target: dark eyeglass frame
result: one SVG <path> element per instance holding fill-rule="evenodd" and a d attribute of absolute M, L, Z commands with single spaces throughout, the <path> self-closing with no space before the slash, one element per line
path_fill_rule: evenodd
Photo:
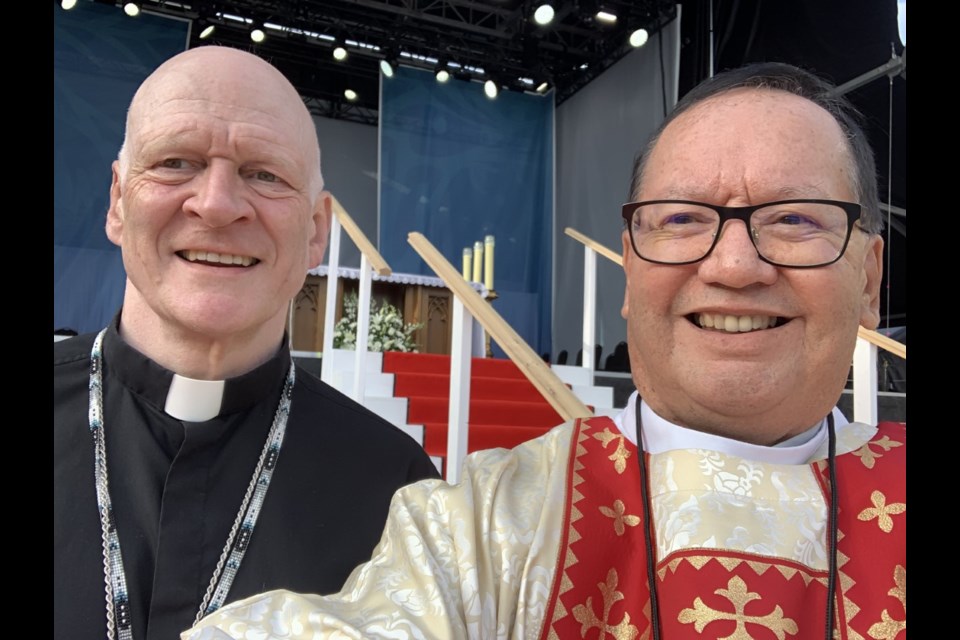
<path fill-rule="evenodd" d="M 676 266 L 694 264 L 707 258 L 715 248 L 720 238 L 724 226 L 728 220 L 740 220 L 744 222 L 750 238 L 760 260 L 777 267 L 799 269 L 819 268 L 837 262 L 844 254 L 854 227 L 867 231 L 855 223 L 861 218 L 862 206 L 856 203 L 826 199 L 787 199 L 746 206 L 724 206 L 688 200 L 662 199 L 625 203 L 622 207 L 622 215 L 633 250 L 639 258 L 651 263 Z M 810 265 L 796 265 L 782 264 L 769 259 L 762 254 L 758 246 L 754 230 L 750 227 L 750 217 L 758 210 L 772 206 L 785 204 L 824 204 L 833 205 L 843 209 L 847 216 L 847 229 L 844 241 L 836 257 L 829 261 Z M 640 207 L 654 204 L 686 204 L 712 209 L 718 213 L 720 219 L 717 231 L 709 248 L 703 256 L 697 259 L 677 262 L 654 260 L 641 255 L 637 247 L 631 227 L 634 212 Z"/>

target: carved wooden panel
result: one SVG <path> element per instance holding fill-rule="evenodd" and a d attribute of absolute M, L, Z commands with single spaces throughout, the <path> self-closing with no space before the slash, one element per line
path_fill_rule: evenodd
<path fill-rule="evenodd" d="M 373 281 L 371 289 L 372 298 L 378 302 L 386 301 L 400 309 L 406 323 L 422 323 L 423 327 L 413 334 L 420 352 L 448 354 L 450 350 L 452 314 L 452 295 L 450 290 L 427 286 Z M 293 350 L 318 351 L 322 350 L 327 281 L 326 276 L 309 276 L 294 301 L 293 336 Z M 342 317 L 345 292 L 358 292 L 359 280 L 340 278 L 338 282 L 335 321 Z"/>

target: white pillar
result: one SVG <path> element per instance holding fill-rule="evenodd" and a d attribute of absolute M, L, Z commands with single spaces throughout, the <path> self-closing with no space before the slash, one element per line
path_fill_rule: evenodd
<path fill-rule="evenodd" d="M 361 252 L 360 281 L 357 314 L 357 327 L 353 395 L 354 400 L 360 404 L 364 404 L 365 391 L 364 387 L 365 365 L 367 358 L 368 335 L 371 298 L 372 269 L 366 255 Z"/>
<path fill-rule="evenodd" d="M 595 369 L 596 319 L 596 253 L 588 247 L 584 247 L 584 299 L 582 363 L 582 367 L 591 371 Z"/>
<path fill-rule="evenodd" d="M 334 365 L 333 346 L 337 290 L 339 266 L 339 253 L 341 233 L 341 226 L 337 217 L 333 215 L 331 221 L 331 227 L 329 237 L 329 251 L 326 295 L 324 321 L 324 334 L 322 348 L 321 379 L 328 384 L 333 384 L 332 378 Z"/>
<path fill-rule="evenodd" d="M 471 339 L 473 320 L 458 297 L 454 295 L 453 306 L 453 317 L 451 350 L 450 393 L 448 420 L 448 443 L 446 461 L 446 480 L 453 485 L 458 482 L 460 470 L 467 453 L 471 370 Z"/>
<path fill-rule="evenodd" d="M 862 338 L 858 337 L 853 358 L 853 421 L 874 425 L 878 422 L 878 407 L 877 403 L 878 387 L 877 362 L 877 346 Z"/>
<path fill-rule="evenodd" d="M 294 315 L 294 311 L 296 302 L 296 296 L 288 303 L 288 347 L 292 352 L 293 348 Z"/>

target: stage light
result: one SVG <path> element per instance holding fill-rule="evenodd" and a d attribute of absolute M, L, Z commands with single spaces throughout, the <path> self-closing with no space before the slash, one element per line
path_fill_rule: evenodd
<path fill-rule="evenodd" d="M 491 99 L 495 99 L 497 97 L 499 90 L 497 83 L 490 79 L 484 83 L 484 92 L 487 97 Z"/>
<path fill-rule="evenodd" d="M 543 3 L 537 7 L 534 13 L 534 20 L 537 24 L 546 25 L 552 21 L 555 15 L 555 11 L 551 4 L 547 3 Z"/>
<path fill-rule="evenodd" d="M 335 60 L 342 61 L 347 58 L 347 50 L 342 46 L 336 46 L 333 50 L 333 56 Z"/>
<path fill-rule="evenodd" d="M 77 0 L 61 0 L 61 6 L 63 10 L 69 10 L 75 7 L 77 3 Z"/>
<path fill-rule="evenodd" d="M 139 3 L 135 2 L 125 2 L 123 9 L 126 14 L 131 17 L 135 17 L 139 15 L 141 9 Z"/>
<path fill-rule="evenodd" d="M 537 87 L 536 91 L 541 94 L 546 92 L 547 91 L 549 87 L 549 83 L 545 81 L 544 81 Z"/>
<path fill-rule="evenodd" d="M 610 12 L 604 10 L 600 10 L 595 14 L 595 18 L 599 21 L 609 24 L 614 24 L 617 20 L 617 16 Z"/>
<path fill-rule="evenodd" d="M 200 30 L 199 39 L 207 39 L 214 33 L 215 29 L 215 25 L 211 23 L 206 19 L 201 18 L 197 20 L 197 26 Z"/>
<path fill-rule="evenodd" d="M 265 39 L 265 33 L 263 29 L 259 27 L 255 27 L 255 28 L 251 30 L 250 35 L 251 40 L 256 43 L 262 43 Z"/>
<path fill-rule="evenodd" d="M 440 58 L 437 64 L 434 68 L 435 77 L 438 83 L 444 83 L 448 82 L 451 76 L 450 72 L 448 69 L 448 58 Z"/>
<path fill-rule="evenodd" d="M 395 72 L 395 63 L 385 58 L 380 61 L 379 65 L 382 72 L 385 77 L 390 78 L 394 76 Z"/>
<path fill-rule="evenodd" d="M 354 101 L 358 98 L 358 94 L 353 90 L 348 88 L 349 89 L 345 89 L 344 94 L 345 98 L 350 101 Z"/>
<path fill-rule="evenodd" d="M 636 30 L 631 34 L 629 38 L 629 42 L 633 47 L 637 48 L 642 46 L 648 41 L 649 35 L 646 29 L 641 28 Z"/>

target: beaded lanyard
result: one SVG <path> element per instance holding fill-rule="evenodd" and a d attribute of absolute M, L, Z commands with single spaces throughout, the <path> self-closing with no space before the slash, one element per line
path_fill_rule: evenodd
<path fill-rule="evenodd" d="M 103 329 L 96 338 L 91 352 L 89 416 L 89 427 L 94 441 L 96 490 L 101 524 L 108 640 L 133 640 L 129 597 L 111 498 L 109 491 L 103 419 L 102 341 L 107 330 Z M 272 477 L 284 437 L 295 378 L 295 365 L 292 361 L 274 420 L 248 487 L 195 619 L 194 625 L 204 616 L 217 610 L 223 605 L 247 549 Z"/>
<path fill-rule="evenodd" d="M 640 406 L 636 406 L 636 436 L 640 474 L 645 549 L 647 564 L 647 578 L 650 595 L 650 637 L 654 640 L 660 640 L 660 627 L 655 558 L 652 536 L 652 523 L 645 454 L 643 446 Z M 828 465 L 830 484 L 830 506 L 828 540 L 829 555 L 827 596 L 826 611 L 826 640 L 833 639 L 832 627 L 833 613 L 836 586 L 838 524 L 837 526 L 838 506 L 835 460 L 836 454 L 836 440 L 834 419 L 832 413 L 827 415 L 828 435 Z"/>

